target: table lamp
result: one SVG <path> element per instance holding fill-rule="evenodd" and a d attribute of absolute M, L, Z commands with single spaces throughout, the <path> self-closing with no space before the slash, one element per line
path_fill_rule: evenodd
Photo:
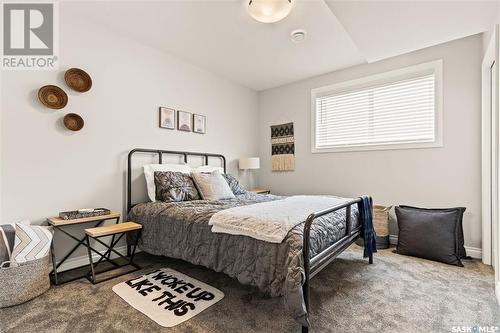
<path fill-rule="evenodd" d="M 247 170 L 254 169 L 259 169 L 260 167 L 260 158 L 258 157 L 249 157 L 245 158 L 240 158 L 239 161 L 239 169 L 244 171 L 246 175 Z M 252 179 L 250 179 L 249 184 L 250 190 L 252 187 Z"/>

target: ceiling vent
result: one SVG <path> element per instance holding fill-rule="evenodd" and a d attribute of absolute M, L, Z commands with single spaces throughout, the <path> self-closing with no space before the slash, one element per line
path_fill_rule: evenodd
<path fill-rule="evenodd" d="M 295 30 L 290 33 L 290 37 L 293 42 L 298 43 L 302 42 L 306 37 L 306 31 L 301 29 L 296 29 L 298 30 Z"/>

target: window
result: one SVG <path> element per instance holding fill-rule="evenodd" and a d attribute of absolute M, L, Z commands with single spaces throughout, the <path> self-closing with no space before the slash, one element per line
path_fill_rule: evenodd
<path fill-rule="evenodd" d="M 442 61 L 440 60 L 369 77 L 312 90 L 312 152 L 330 152 L 384 149 L 425 148 L 442 146 L 441 87 L 442 77 Z"/>

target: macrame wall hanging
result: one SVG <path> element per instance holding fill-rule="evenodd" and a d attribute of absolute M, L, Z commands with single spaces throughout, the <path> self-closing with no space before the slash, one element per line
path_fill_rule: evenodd
<path fill-rule="evenodd" d="M 271 126 L 272 159 L 272 171 L 293 171 L 295 167 L 294 152 L 294 127 L 293 123 L 284 124 Z"/>

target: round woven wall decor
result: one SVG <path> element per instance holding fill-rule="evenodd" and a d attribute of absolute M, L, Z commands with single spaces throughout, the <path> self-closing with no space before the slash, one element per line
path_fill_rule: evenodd
<path fill-rule="evenodd" d="M 81 130 L 84 126 L 84 121 L 80 115 L 73 113 L 68 113 L 64 118 L 64 124 L 66 128 L 72 131 L 77 131 Z"/>
<path fill-rule="evenodd" d="M 56 86 L 52 85 L 47 85 L 40 88 L 38 92 L 38 97 L 41 103 L 47 107 L 53 109 L 61 109 L 66 106 L 68 101 L 68 97 L 66 93 L 60 88 Z"/>
<path fill-rule="evenodd" d="M 92 85 L 92 80 L 88 73 L 87 73 L 81 69 L 75 68 L 71 68 L 66 71 L 64 76 L 66 84 L 71 88 L 76 91 L 81 92 L 85 92 L 91 89 Z"/>

